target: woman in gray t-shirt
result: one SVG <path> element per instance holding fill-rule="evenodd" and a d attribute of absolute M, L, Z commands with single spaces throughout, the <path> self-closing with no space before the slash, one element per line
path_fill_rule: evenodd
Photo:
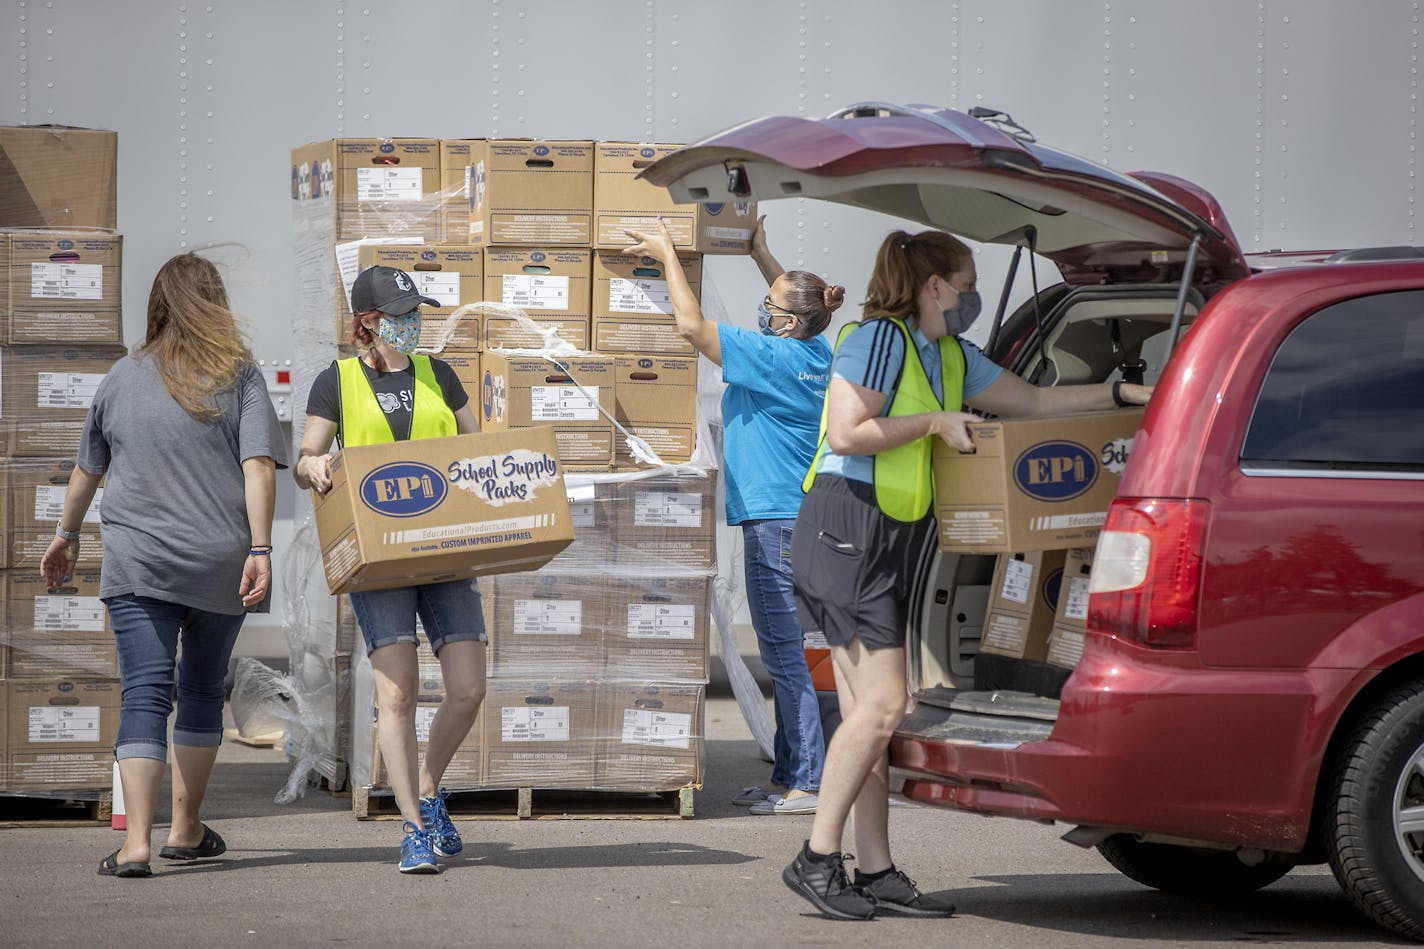
<path fill-rule="evenodd" d="M 99 865 L 100 875 L 148 876 L 153 812 L 165 769 L 177 650 L 181 639 L 183 661 L 177 667 L 178 714 L 173 730 L 172 823 L 161 857 L 175 860 L 214 857 L 226 851 L 222 838 L 199 820 L 199 811 L 222 736 L 223 681 L 245 612 L 263 608 L 270 588 L 275 469 L 286 465 L 287 452 L 265 382 L 236 326 L 219 272 L 209 260 L 185 253 L 166 262 L 156 276 L 148 303 L 148 328 L 144 342 L 112 368 L 99 387 L 91 406 L 55 538 L 42 559 L 41 573 L 52 586 L 68 580 L 78 556 L 78 528 L 102 480 L 105 488 L 100 510 L 104 555 L 99 589 L 115 632 L 123 697 L 116 751 L 127 813 L 126 842 Z"/>

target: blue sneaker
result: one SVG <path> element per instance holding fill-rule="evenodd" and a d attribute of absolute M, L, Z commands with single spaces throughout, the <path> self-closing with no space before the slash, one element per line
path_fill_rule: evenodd
<path fill-rule="evenodd" d="M 403 826 L 405 834 L 401 847 L 401 855 L 398 867 L 401 873 L 424 874 L 440 873 L 440 869 L 431 845 L 431 837 L 427 831 L 416 828 L 406 821 Z"/>
<path fill-rule="evenodd" d="M 421 818 L 429 834 L 434 852 L 440 856 L 451 857 L 460 853 L 463 849 L 462 840 L 449 815 L 445 802 L 450 792 L 441 787 L 434 796 L 420 798 Z"/>

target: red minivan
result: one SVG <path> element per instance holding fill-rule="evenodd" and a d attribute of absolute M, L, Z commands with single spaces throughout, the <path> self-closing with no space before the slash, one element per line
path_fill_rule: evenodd
<path fill-rule="evenodd" d="M 1006 114 L 863 102 L 825 119 L 782 117 L 754 120 L 676 152 L 644 172 L 684 201 L 714 201 L 808 197 L 863 207 L 1016 249 L 986 349 L 1001 364 L 1039 386 L 1121 379 L 1157 386 L 1095 548 L 1083 657 L 1072 670 L 977 654 L 994 557 L 942 554 L 925 580 L 907 650 L 915 705 L 891 741 L 891 763 L 906 774 L 905 795 L 927 804 L 1068 825 L 1067 841 L 1096 848 L 1122 873 L 1153 888 L 1210 896 L 1255 891 L 1301 864 L 1327 862 L 1352 900 L 1377 923 L 1404 936 L 1424 939 L 1424 258 L 1413 247 L 1244 255 L 1215 199 L 1189 182 L 1159 173 L 1122 174 L 1039 144 Z M 1005 300 L 1026 259 L 1033 281 L 1033 296 L 1005 319 Z M 1061 278 L 1039 289 L 1036 258 L 1051 260 Z"/>

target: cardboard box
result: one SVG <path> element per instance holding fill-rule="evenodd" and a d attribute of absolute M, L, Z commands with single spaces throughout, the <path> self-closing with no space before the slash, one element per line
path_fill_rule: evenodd
<path fill-rule="evenodd" d="M 0 457 L 74 456 L 78 448 L 84 420 L 98 385 L 113 363 L 126 354 L 121 347 L 89 346 L 88 347 L 0 347 Z"/>
<path fill-rule="evenodd" d="M 493 578 L 494 623 L 489 631 L 491 676 L 523 678 L 553 676 L 572 678 L 596 678 L 602 670 L 605 614 L 605 582 L 602 576 L 575 576 L 565 573 L 539 572 L 514 574 Z"/>
<path fill-rule="evenodd" d="M 660 353 L 696 357 L 696 350 L 678 332 L 663 265 L 657 259 L 598 250 L 593 261 L 593 348 L 599 352 L 622 353 Z M 694 296 L 701 297 L 702 261 L 699 254 L 679 254 L 679 260 Z"/>
<path fill-rule="evenodd" d="M 1048 641 L 1046 661 L 1051 664 L 1069 668 L 1075 667 L 1081 657 L 1086 629 L 1090 576 L 1095 547 L 1075 549 L 1068 551 L 1064 567 L 1064 577 L 1053 625 Z"/>
<path fill-rule="evenodd" d="M 658 574 L 673 572 L 711 573 L 717 570 L 716 541 L 716 473 L 710 470 L 706 477 L 664 474 L 618 483 L 619 497 L 615 504 L 617 524 L 616 528 L 617 562 L 621 571 Z"/>
<path fill-rule="evenodd" d="M 118 681 L 80 678 L 61 678 L 29 681 L 13 680 L 9 683 L 8 728 L 9 789 L 16 791 L 86 789 L 110 789 L 112 782 L 113 747 L 117 735 L 121 693 Z"/>
<path fill-rule="evenodd" d="M 439 307 L 422 306 L 420 346 L 423 352 L 440 352 L 443 348 L 479 350 L 482 338 L 480 315 L 474 311 L 462 314 L 446 337 L 449 319 L 460 307 L 481 302 L 484 291 L 483 255 L 480 248 L 467 245 L 373 245 L 362 245 L 358 252 L 358 272 L 374 266 L 394 267 L 409 274 L 421 294 L 441 302 Z"/>
<path fill-rule="evenodd" d="M 638 683 L 605 682 L 598 691 L 598 734 L 600 739 L 597 782 L 600 787 L 647 791 L 669 790 L 690 785 L 700 786 L 704 778 L 702 770 L 705 708 L 704 686 L 678 683 Z"/>
<path fill-rule="evenodd" d="M 621 355 L 616 358 L 615 396 L 617 421 L 632 434 L 643 439 L 665 463 L 689 462 L 696 446 L 697 418 L 697 357 L 650 355 Z M 632 456 L 625 439 L 620 436 L 617 440 L 616 469 L 637 469 L 647 466 Z"/>
<path fill-rule="evenodd" d="M 0 236 L 0 345 L 120 344 L 122 340 L 121 297 L 122 237 L 72 233 L 16 234 Z"/>
<path fill-rule="evenodd" d="M 0 673 L 0 790 L 8 789 L 9 785 L 8 764 L 9 697 L 9 682 Z"/>
<path fill-rule="evenodd" d="M 67 485 L 75 465 L 72 455 L 67 457 L 43 458 L 0 459 L 0 539 L 0 567 L 37 567 L 54 536 L 54 529 L 62 514 Z M 102 561 L 99 509 L 104 488 L 100 487 L 82 520 L 78 566 L 97 567 Z"/>
<path fill-rule="evenodd" d="M 543 568 L 542 572 L 568 572 L 586 576 L 608 572 L 614 560 L 616 505 L 619 494 L 617 485 L 610 483 L 591 483 L 587 477 L 575 473 L 565 480 L 569 495 L 570 515 L 575 528 L 575 541 Z"/>
<path fill-rule="evenodd" d="M 536 425 L 552 425 L 556 440 L 558 457 L 566 466 L 592 470 L 610 470 L 615 450 L 613 423 L 609 420 L 615 412 L 615 359 L 610 356 L 580 355 L 559 358 L 567 373 L 543 357 L 487 351 L 482 356 L 481 428 L 485 431 L 517 430 Z"/>
<path fill-rule="evenodd" d="M 484 709 L 485 785 L 490 787 L 587 788 L 595 785 L 597 744 L 596 700 L 597 682 L 588 680 L 532 679 L 492 679 L 488 680 Z"/>
<path fill-rule="evenodd" d="M 440 232 L 439 242 L 447 244 L 466 244 L 469 240 L 471 203 L 468 185 L 472 163 L 471 154 L 484 143 L 482 139 L 447 139 L 440 142 L 441 187 L 439 220 Z"/>
<path fill-rule="evenodd" d="M 469 200 L 469 243 L 488 245 L 562 245 L 589 246 L 592 236 L 593 143 L 589 141 L 543 141 L 506 139 L 471 142 L 468 190 Z"/>
<path fill-rule="evenodd" d="M 590 330 L 592 251 L 578 249 L 494 247 L 485 250 L 485 301 L 517 308 L 542 329 L 556 329 L 558 337 L 580 350 L 589 350 Z M 483 349 L 510 348 L 543 348 L 544 337 L 537 331 L 527 327 L 515 316 L 486 312 L 484 320 Z"/>
<path fill-rule="evenodd" d="M 709 665 L 708 636 L 713 579 L 709 576 L 687 575 L 648 576 L 619 575 L 608 579 L 605 676 L 614 679 L 707 682 Z"/>
<path fill-rule="evenodd" d="M 1144 412 L 1139 408 L 1051 418 L 990 421 L 969 425 L 977 451 L 965 455 L 936 440 L 934 448 L 935 507 L 941 551 L 996 553 L 1081 547 L 1096 543 Z"/>
<path fill-rule="evenodd" d="M 0 228 L 94 228 L 112 231 L 117 227 L 117 132 L 53 125 L 0 127 Z"/>
<path fill-rule="evenodd" d="M 117 677 L 116 645 L 106 609 L 99 597 L 100 571 L 93 569 L 76 570 L 70 582 L 60 587 L 49 588 L 34 568 L 0 571 L 0 597 L 2 601 L 0 640 L 9 662 L 0 662 L 0 675 L 18 679 L 70 677 Z"/>
<path fill-rule="evenodd" d="M 315 515 L 329 590 L 334 593 L 387 588 L 538 568 L 574 539 L 562 474 L 551 427 L 541 426 L 512 432 L 482 433 L 344 448 L 331 463 L 332 487 L 325 496 L 314 495 Z"/>
<path fill-rule="evenodd" d="M 646 166 L 684 146 L 671 144 L 647 144 L 620 142 L 600 142 L 597 147 L 594 188 L 595 248 L 622 249 L 631 243 L 623 232 L 628 229 L 644 231 L 656 227 L 659 215 L 666 222 L 677 248 L 712 254 L 748 254 L 757 216 L 756 202 L 700 204 L 675 204 L 668 191 L 638 177 Z"/>
<path fill-rule="evenodd" d="M 444 684 L 440 664 L 423 638 L 417 649 L 419 677 L 415 722 L 418 755 L 423 757 L 428 747 L 430 727 L 445 698 Z M 470 730 L 459 744 L 443 776 L 442 785 L 449 789 L 470 789 L 482 787 L 484 778 L 484 757 L 483 750 L 485 709 L 483 705 Z M 371 731 L 371 784 L 379 786 L 389 786 L 389 777 L 380 747 L 378 724 Z"/>
<path fill-rule="evenodd" d="M 292 200 L 300 202 L 325 202 L 319 207 L 335 216 L 335 241 L 342 242 L 371 237 L 420 235 L 429 244 L 440 240 L 441 151 L 439 139 L 413 138 L 342 138 L 311 143 L 291 150 Z"/>
<path fill-rule="evenodd" d="M 1043 661 L 1047 651 L 1047 642 L 1059 598 L 1066 552 L 1060 550 L 1008 554 L 999 556 L 990 590 L 990 598 L 979 649 L 983 653 Z"/>

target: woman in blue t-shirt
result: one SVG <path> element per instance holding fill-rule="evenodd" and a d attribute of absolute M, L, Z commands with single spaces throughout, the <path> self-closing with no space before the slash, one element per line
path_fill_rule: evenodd
<path fill-rule="evenodd" d="M 752 255 L 771 288 L 759 308 L 759 332 L 705 319 L 684 275 L 665 222 L 655 233 L 625 232 L 639 242 L 626 252 L 654 257 L 664 265 L 679 333 L 723 371 L 724 478 L 728 524 L 742 526 L 748 605 L 764 665 L 772 679 L 776 730 L 771 782 L 744 790 L 732 801 L 758 814 L 806 814 L 815 812 L 825 749 L 817 699 L 804 656 L 804 638 L 793 600 L 790 554 L 793 529 L 803 495 L 801 483 L 814 454 L 832 351 L 820 336 L 844 298 L 844 289 L 805 271 L 784 272 L 767 247 L 762 217 L 753 232 Z"/>

